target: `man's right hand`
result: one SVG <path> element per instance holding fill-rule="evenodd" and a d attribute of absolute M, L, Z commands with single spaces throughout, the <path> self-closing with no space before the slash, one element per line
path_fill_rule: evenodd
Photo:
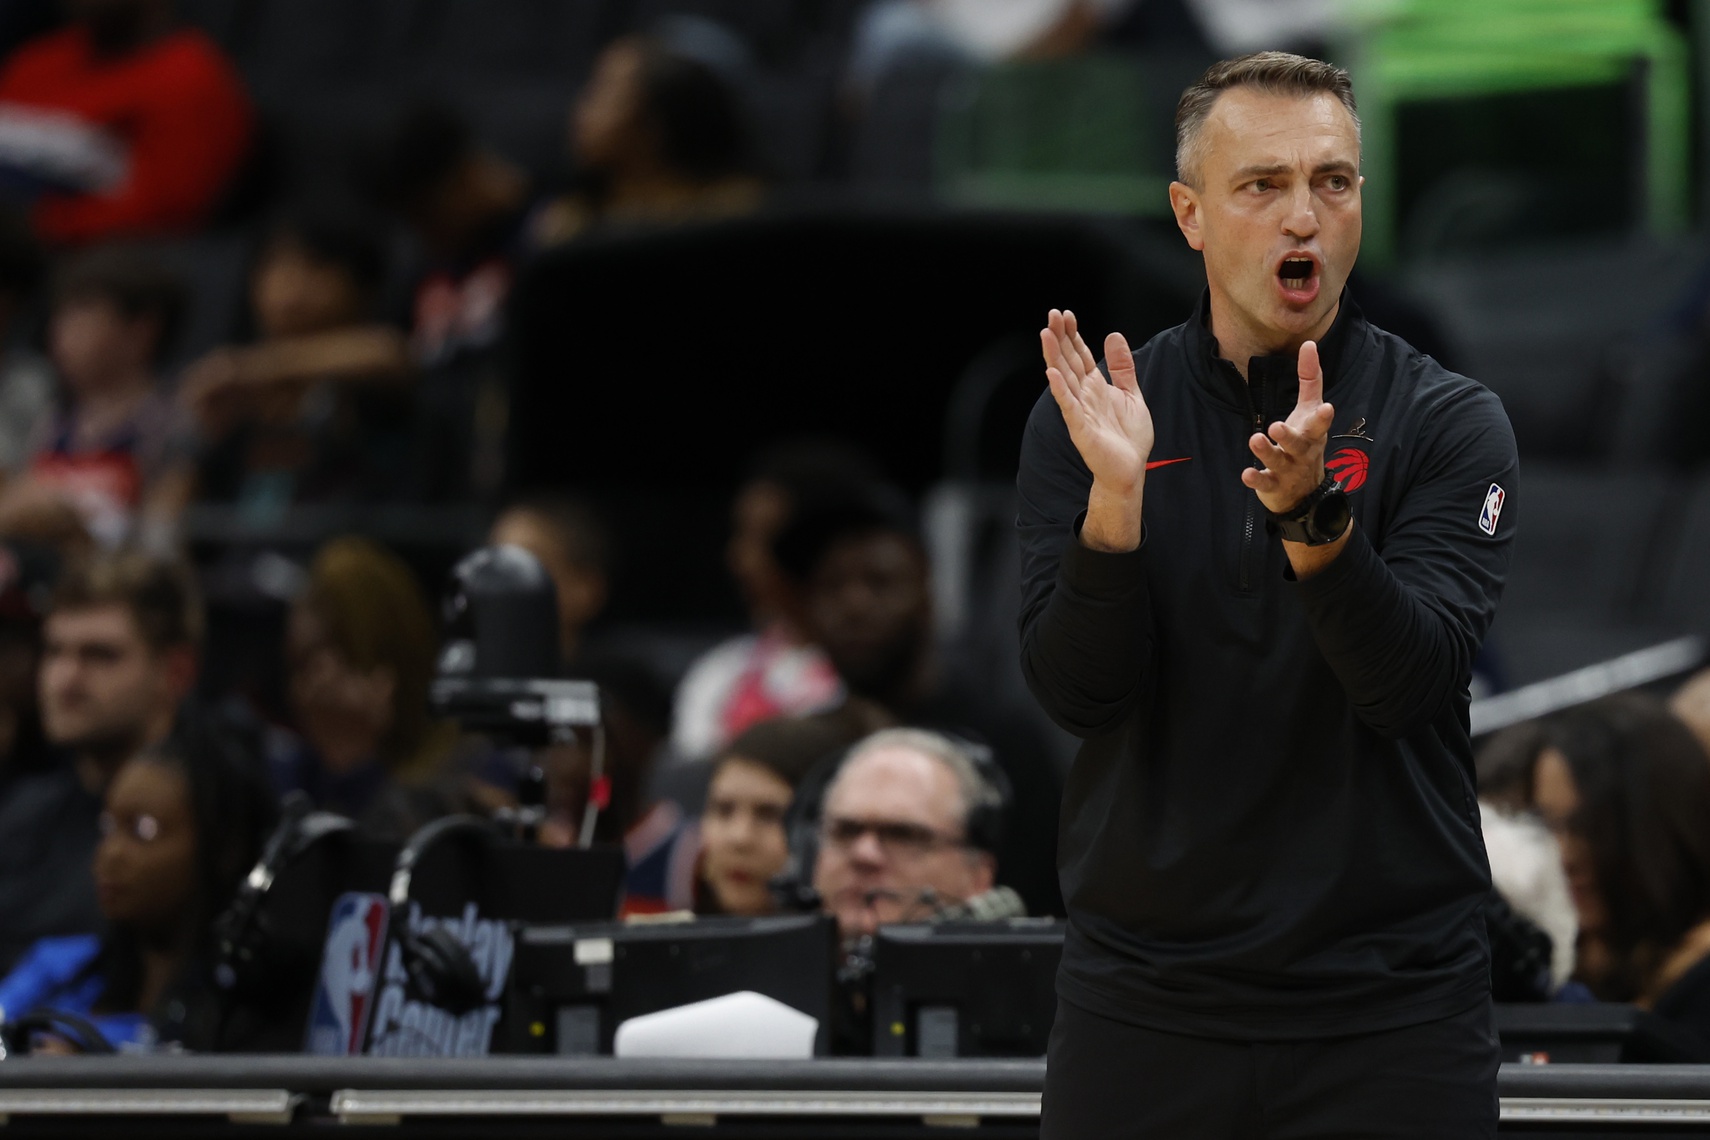
<path fill-rule="evenodd" d="M 1139 389 L 1132 354 L 1124 337 L 1112 332 L 1105 340 L 1105 356 L 1111 379 L 1108 383 L 1079 332 L 1074 313 L 1052 309 L 1041 338 L 1050 389 L 1064 417 L 1071 439 L 1095 479 L 1080 540 L 1092 550 L 1127 551 L 1138 547 L 1141 535 L 1141 512 L 1145 467 L 1154 442 L 1151 416 Z"/>

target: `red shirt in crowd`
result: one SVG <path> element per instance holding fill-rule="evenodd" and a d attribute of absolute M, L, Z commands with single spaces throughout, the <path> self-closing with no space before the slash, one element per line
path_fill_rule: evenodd
<path fill-rule="evenodd" d="M 127 177 L 109 192 L 85 194 L 49 193 L 36 205 L 37 231 L 48 240 L 77 244 L 122 235 L 189 231 L 211 211 L 247 153 L 253 128 L 253 111 L 237 71 L 207 35 L 190 29 L 169 33 L 119 57 L 98 56 L 84 27 L 75 25 L 24 44 L 0 70 L 0 101 L 69 112 L 110 133 L 129 151 Z"/>

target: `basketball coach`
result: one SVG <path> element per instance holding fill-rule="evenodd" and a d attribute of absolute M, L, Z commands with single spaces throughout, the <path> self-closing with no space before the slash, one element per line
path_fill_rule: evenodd
<path fill-rule="evenodd" d="M 1362 238 L 1359 123 L 1347 72 L 1297 55 L 1263 53 L 1214 65 L 1180 100 L 1173 208 L 1181 233 L 1203 256 L 1209 287 L 1192 318 L 1133 351 L 1118 333 L 1104 340 L 1104 373 L 1069 312 L 1052 311 L 1042 341 L 1049 385 L 1027 427 L 1019 472 L 1023 666 L 1031 688 L 1056 722 L 1083 739 L 1062 804 L 1059 868 L 1069 919 L 1043 1104 L 1046 1140 L 1124 1137 L 1493 1137 L 1498 1060 L 1481 905 L 1491 887 L 1475 798 L 1468 716 L 1470 668 L 1503 586 L 1514 529 L 1515 441 L 1494 395 L 1365 321 L 1344 287 Z"/>

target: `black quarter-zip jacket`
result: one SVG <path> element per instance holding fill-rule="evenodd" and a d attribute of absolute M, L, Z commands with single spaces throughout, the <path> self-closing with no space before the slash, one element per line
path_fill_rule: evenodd
<path fill-rule="evenodd" d="M 1253 358 L 1247 381 L 1216 353 L 1203 298 L 1195 318 L 1152 339 L 1134 357 L 1156 436 L 1144 490 L 1142 546 L 1128 554 L 1089 551 L 1077 539 L 1092 480 L 1048 391 L 1035 407 L 1024 437 L 1018 483 L 1022 578 L 1021 638 L 1024 675 L 1050 717 L 1084 740 L 1066 785 L 1058 863 L 1070 925 L 1057 987 L 1062 999 L 1147 1028 L 1228 1039 L 1285 1040 L 1377 1031 L 1459 1014 L 1488 993 L 1488 955 L 1480 906 L 1491 888 L 1476 804 L 1468 716 L 1470 667 L 1501 593 L 1514 532 L 1517 459 L 1511 428 L 1496 396 L 1366 322 L 1345 293 L 1337 319 L 1320 345 L 1327 399 L 1336 409 L 1325 461 L 1348 489 L 1355 530 L 1339 556 L 1319 573 L 1298 582 L 1255 494 L 1240 482 L 1255 427 L 1287 418 L 1298 397 L 1294 356 Z"/>

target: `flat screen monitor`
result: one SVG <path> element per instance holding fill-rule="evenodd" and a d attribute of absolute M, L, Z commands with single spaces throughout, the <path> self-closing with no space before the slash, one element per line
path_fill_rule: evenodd
<path fill-rule="evenodd" d="M 818 1019 L 815 1054 L 828 1052 L 836 939 L 834 921 L 820 914 L 750 918 L 704 918 L 683 922 L 631 924 L 609 923 L 522 927 L 518 932 L 505 1014 L 506 1051 L 584 1055 L 611 1054 L 617 1027 L 630 1018 L 745 990 L 764 995 Z"/>
<path fill-rule="evenodd" d="M 872 999 L 874 1056 L 912 1056 L 939 1059 L 957 1057 L 1035 1057 L 1044 1055 L 1056 1008 L 1055 978 L 1062 951 L 1065 924 L 1049 919 L 1019 918 L 993 922 L 959 922 L 881 927 L 874 938 Z"/>
<path fill-rule="evenodd" d="M 1637 1022 L 1639 1011 L 1631 1005 L 1616 1003 L 1545 1003 L 1537 1004 L 1497 1004 L 1496 1017 L 1503 1062 L 1516 1063 L 1612 1063 L 1620 1061 L 1625 1046 Z"/>

